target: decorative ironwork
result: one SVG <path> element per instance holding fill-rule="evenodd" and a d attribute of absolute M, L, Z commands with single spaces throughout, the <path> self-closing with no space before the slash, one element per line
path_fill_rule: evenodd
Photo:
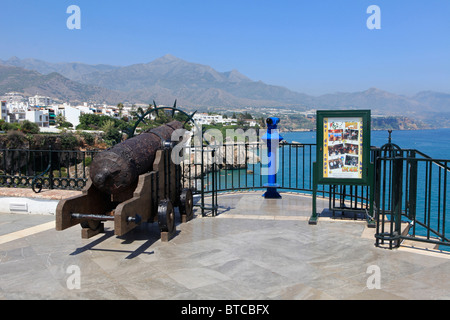
<path fill-rule="evenodd" d="M 78 151 L 56 150 L 0 149 L 0 187 L 27 188 L 32 188 L 35 192 L 39 192 L 43 189 L 57 189 L 80 190 L 86 186 L 88 169 L 90 163 L 92 159 L 98 151 Z"/>

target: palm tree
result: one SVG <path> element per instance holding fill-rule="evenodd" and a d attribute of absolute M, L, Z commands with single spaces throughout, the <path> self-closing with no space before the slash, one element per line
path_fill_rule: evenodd
<path fill-rule="evenodd" d="M 124 108 L 123 103 L 119 103 L 117 106 L 117 107 L 119 111 L 119 118 L 122 118 L 122 114 L 123 108 Z"/>
<path fill-rule="evenodd" d="M 67 122 L 66 121 L 66 117 L 62 114 L 61 113 L 57 115 L 55 119 L 55 122 L 59 128 L 63 123 Z"/>

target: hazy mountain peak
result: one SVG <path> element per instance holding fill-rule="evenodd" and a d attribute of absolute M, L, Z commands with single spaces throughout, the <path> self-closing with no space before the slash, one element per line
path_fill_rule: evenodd
<path fill-rule="evenodd" d="M 166 63 L 174 62 L 179 61 L 183 61 L 183 60 L 177 57 L 170 54 L 167 54 L 163 56 L 154 60 L 153 62 Z"/>
<path fill-rule="evenodd" d="M 372 87 L 368 89 L 364 92 L 369 93 L 380 93 L 384 92 L 384 91 L 375 87 Z"/>
<path fill-rule="evenodd" d="M 246 81 L 251 81 L 250 79 L 235 69 L 232 70 L 223 74 L 228 78 L 228 80 L 235 82 Z"/>

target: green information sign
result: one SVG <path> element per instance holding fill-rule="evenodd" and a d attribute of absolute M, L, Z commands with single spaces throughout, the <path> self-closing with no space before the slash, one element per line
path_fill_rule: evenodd
<path fill-rule="evenodd" d="M 370 110 L 350 110 L 348 111 L 317 111 L 317 155 L 316 160 L 318 167 L 318 184 L 368 184 L 368 168 L 370 161 Z"/>
<path fill-rule="evenodd" d="M 313 214 L 309 222 L 313 224 L 317 221 L 316 202 L 316 192 L 318 184 L 327 185 L 365 185 L 370 187 L 372 199 L 373 179 L 373 165 L 370 161 L 371 114 L 370 110 L 340 110 L 336 111 L 325 110 L 321 111 L 317 111 L 317 151 L 313 171 Z"/>

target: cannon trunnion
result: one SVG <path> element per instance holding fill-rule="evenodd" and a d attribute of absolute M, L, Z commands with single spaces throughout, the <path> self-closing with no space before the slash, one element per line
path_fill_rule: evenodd
<path fill-rule="evenodd" d="M 104 221 L 114 221 L 114 234 L 120 237 L 133 229 L 142 222 L 158 222 L 161 233 L 161 241 L 168 241 L 175 233 L 175 207 L 178 207 L 182 222 L 186 222 L 193 218 L 193 197 L 191 189 L 182 189 L 182 177 L 180 165 L 174 163 L 171 159 L 172 148 L 165 143 L 170 140 L 173 131 L 182 127 L 181 123 L 175 121 L 168 124 L 127 140 L 101 153 L 95 157 L 91 166 L 94 166 L 86 186 L 81 195 L 62 200 L 58 204 L 56 211 L 56 230 L 61 231 L 78 224 L 82 227 L 81 236 L 86 239 L 104 231 Z M 140 149 L 134 151 L 131 147 Z"/>

